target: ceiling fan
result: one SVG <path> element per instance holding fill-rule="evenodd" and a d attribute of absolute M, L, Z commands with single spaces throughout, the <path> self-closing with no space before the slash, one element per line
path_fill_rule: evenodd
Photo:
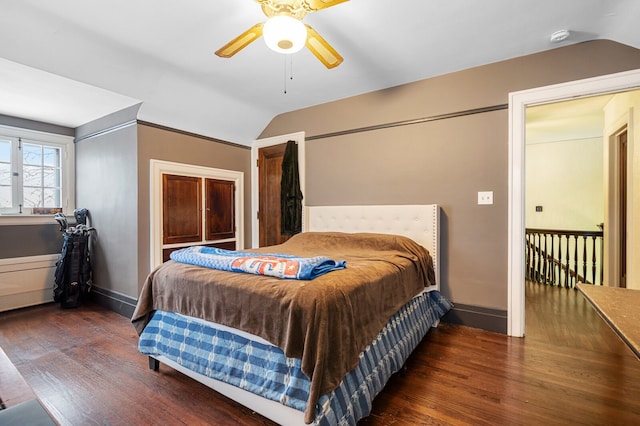
<path fill-rule="evenodd" d="M 349 0 L 257 0 L 268 20 L 255 25 L 231 41 L 215 52 L 218 57 L 229 58 L 264 34 L 265 41 L 271 49 L 281 53 L 294 53 L 306 46 L 326 67 L 330 69 L 339 66 L 343 59 L 336 50 L 309 25 L 302 23 L 302 19 L 309 13 L 328 8 Z"/>

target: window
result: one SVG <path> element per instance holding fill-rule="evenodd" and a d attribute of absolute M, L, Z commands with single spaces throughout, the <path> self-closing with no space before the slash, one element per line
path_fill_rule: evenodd
<path fill-rule="evenodd" d="M 73 210 L 73 141 L 71 137 L 0 126 L 0 214 L 32 214 L 36 208 L 62 208 L 64 212 L 68 213 Z"/>

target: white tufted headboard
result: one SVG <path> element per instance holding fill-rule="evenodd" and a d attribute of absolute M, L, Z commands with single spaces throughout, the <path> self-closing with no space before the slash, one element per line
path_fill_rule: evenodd
<path fill-rule="evenodd" d="M 305 231 L 326 232 L 330 231 L 355 233 L 360 232 L 367 232 L 402 235 L 410 238 L 428 249 L 433 259 L 436 279 L 436 289 L 440 289 L 439 238 L 439 205 L 383 205 L 361 206 L 305 206 Z"/>

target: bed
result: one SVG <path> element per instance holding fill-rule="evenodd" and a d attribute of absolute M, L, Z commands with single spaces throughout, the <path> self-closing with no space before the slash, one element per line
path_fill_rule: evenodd
<path fill-rule="evenodd" d="M 393 373 L 400 369 L 409 355 L 425 335 L 452 306 L 439 292 L 439 209 L 437 205 L 367 206 L 306 207 L 303 220 L 305 231 L 282 245 L 252 250 L 257 253 L 308 256 L 327 255 L 336 260 L 346 260 L 347 268 L 328 273 L 309 281 L 290 280 L 215 270 L 173 261 L 166 262 L 151 273 L 144 284 L 132 321 L 140 336 L 139 351 L 150 357 L 150 368 L 157 370 L 160 362 L 178 370 L 280 424 L 353 424 L 370 413 L 372 401 Z"/>

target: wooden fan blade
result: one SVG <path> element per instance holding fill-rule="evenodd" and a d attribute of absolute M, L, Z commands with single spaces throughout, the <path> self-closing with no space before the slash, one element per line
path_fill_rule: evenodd
<path fill-rule="evenodd" d="M 347 1 L 349 0 L 305 0 L 302 2 L 306 4 L 306 9 L 310 11 L 316 11 L 328 8 Z"/>
<path fill-rule="evenodd" d="M 343 59 L 331 45 L 324 39 L 309 25 L 305 24 L 307 28 L 308 32 L 306 47 L 329 69 L 336 67 L 342 63 Z"/>
<path fill-rule="evenodd" d="M 215 52 L 217 56 L 225 58 L 229 58 L 231 57 L 262 35 L 264 23 L 258 23 L 237 37 Z"/>

